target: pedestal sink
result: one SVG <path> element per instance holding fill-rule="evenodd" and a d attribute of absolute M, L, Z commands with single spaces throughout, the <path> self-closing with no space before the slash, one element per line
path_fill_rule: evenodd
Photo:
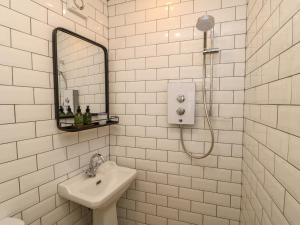
<path fill-rule="evenodd" d="M 58 185 L 58 193 L 64 198 L 82 205 L 93 210 L 93 225 L 117 225 L 116 202 L 127 189 L 135 178 L 137 173 L 136 170 L 119 166 L 115 162 L 107 161 L 100 166 L 95 177 L 89 177 L 84 174 L 78 175 Z"/>

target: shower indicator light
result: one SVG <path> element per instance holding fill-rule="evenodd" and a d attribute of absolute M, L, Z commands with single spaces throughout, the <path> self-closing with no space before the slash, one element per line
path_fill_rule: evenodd
<path fill-rule="evenodd" d="M 185 96 L 184 95 L 180 95 L 177 97 L 177 101 L 180 103 L 183 103 L 185 100 Z"/>

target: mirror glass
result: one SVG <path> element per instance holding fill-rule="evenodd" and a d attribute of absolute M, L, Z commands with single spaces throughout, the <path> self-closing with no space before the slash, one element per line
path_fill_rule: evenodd
<path fill-rule="evenodd" d="M 59 76 L 59 104 L 67 111 L 68 106 L 71 106 L 72 112 L 76 112 L 77 107 L 81 106 L 81 110 L 85 110 L 88 105 L 92 112 L 105 112 L 105 61 L 103 49 L 90 43 L 68 34 L 61 31 L 57 33 L 57 57 Z"/>
<path fill-rule="evenodd" d="M 105 94 L 105 54 L 102 48 L 79 38 L 59 30 L 57 33 L 57 59 L 58 81 L 58 94 L 60 113 L 58 118 L 64 118 L 68 117 L 68 107 L 75 115 L 79 105 L 83 114 L 85 112 L 87 107 L 89 107 L 91 113 L 97 115 L 106 115 Z M 62 109 L 65 114 L 61 113 Z"/>
<path fill-rule="evenodd" d="M 71 132 L 75 132 L 119 123 L 118 116 L 109 116 L 108 67 L 108 51 L 103 45 L 64 28 L 59 27 L 54 29 L 52 34 L 53 40 L 53 74 L 54 88 L 55 110 L 55 116 L 57 123 L 57 127 L 61 130 Z"/>

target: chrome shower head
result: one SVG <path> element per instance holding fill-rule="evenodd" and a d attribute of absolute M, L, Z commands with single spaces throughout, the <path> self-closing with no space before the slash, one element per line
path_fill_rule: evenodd
<path fill-rule="evenodd" d="M 213 16 L 209 15 L 205 15 L 201 17 L 200 17 L 197 22 L 196 26 L 198 30 L 205 32 L 209 31 L 210 30 L 214 27 L 215 23 L 215 20 Z"/>

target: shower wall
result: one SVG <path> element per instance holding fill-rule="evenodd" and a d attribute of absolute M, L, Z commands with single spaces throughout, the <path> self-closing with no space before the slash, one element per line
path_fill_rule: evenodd
<path fill-rule="evenodd" d="M 82 171 L 87 165 L 92 154 L 99 151 L 108 157 L 109 132 L 108 128 L 95 129 L 76 133 L 63 133 L 56 128 L 56 122 L 54 118 L 52 67 L 52 30 L 56 27 L 60 26 L 76 32 L 108 46 L 108 28 L 107 5 L 105 0 L 89 0 L 86 7 L 89 11 L 89 18 L 85 20 L 67 11 L 65 1 L 57 0 L 0 0 L 0 7 L 0 219 L 7 216 L 13 216 L 23 219 L 26 224 L 37 225 L 88 225 L 91 220 L 90 211 L 60 197 L 57 193 L 57 184 Z"/>
<path fill-rule="evenodd" d="M 300 74 L 300 65 L 299 61 L 300 53 L 300 31 L 299 27 L 300 19 L 300 2 L 296 0 L 278 0 L 274 1 L 250 0 L 248 7 L 246 64 L 245 93 L 245 122 L 242 191 L 242 208 L 241 225 L 299 225 L 300 217 L 300 109 Z"/>
<path fill-rule="evenodd" d="M 116 160 L 118 164 L 138 169 L 138 178 L 118 203 L 119 224 L 184 225 L 192 224 L 203 225 L 238 225 L 240 216 L 242 151 L 245 51 L 246 13 L 246 0 L 197 0 L 193 1 L 167 0 L 109 0 L 109 28 L 111 113 L 120 116 L 120 124 L 110 128 L 110 155 L 112 160 Z M 182 151 L 179 139 L 179 128 L 167 123 L 167 82 L 195 82 L 197 86 L 196 125 L 187 127 L 184 131 L 184 139 L 189 150 L 195 152 L 202 152 L 210 147 L 210 137 L 208 127 L 205 121 L 202 100 L 201 85 L 203 81 L 202 67 L 203 33 L 195 28 L 198 17 L 206 13 L 213 15 L 216 20 L 215 32 L 216 36 L 215 45 L 221 49 L 221 53 L 215 56 L 213 102 L 213 125 L 215 132 L 216 144 L 212 155 L 203 160 L 192 160 Z"/>

